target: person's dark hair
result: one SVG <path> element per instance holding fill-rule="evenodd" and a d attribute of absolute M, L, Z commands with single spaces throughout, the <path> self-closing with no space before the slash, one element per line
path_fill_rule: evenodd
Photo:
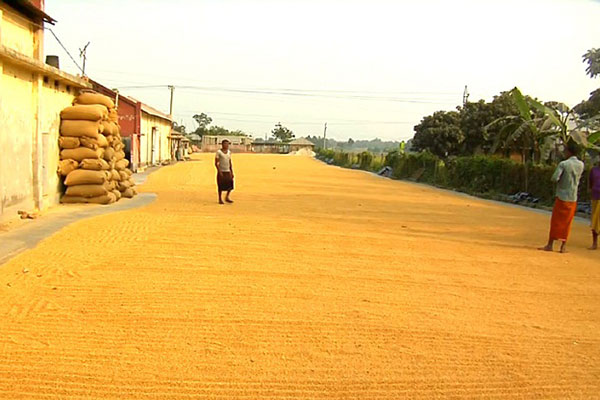
<path fill-rule="evenodd" d="M 569 140 L 566 146 L 567 150 L 573 155 L 579 155 L 580 151 L 580 148 L 578 144 L 573 140 Z"/>
<path fill-rule="evenodd" d="M 227 139 L 223 139 L 221 143 L 222 144 L 227 143 L 225 142 L 230 143 L 232 143 Z"/>

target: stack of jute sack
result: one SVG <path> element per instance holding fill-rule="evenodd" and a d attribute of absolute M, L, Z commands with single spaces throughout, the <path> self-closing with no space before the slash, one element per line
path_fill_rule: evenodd
<path fill-rule="evenodd" d="M 124 146 L 121 138 L 117 112 L 112 101 L 109 97 L 93 92 L 84 92 L 76 98 L 73 106 L 65 108 L 61 113 L 61 122 L 59 142 L 61 161 L 59 165 L 59 173 L 65 177 L 66 192 L 61 201 L 65 203 L 86 203 L 109 204 L 116 202 L 122 197 L 132 198 L 136 193 L 131 176 L 132 172 L 128 168 L 129 161 L 125 159 Z"/>

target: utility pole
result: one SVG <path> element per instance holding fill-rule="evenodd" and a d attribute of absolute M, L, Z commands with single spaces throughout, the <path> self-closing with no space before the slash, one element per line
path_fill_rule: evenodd
<path fill-rule="evenodd" d="M 117 88 L 113 88 L 115 89 L 111 89 L 116 93 L 115 102 L 115 109 L 119 110 L 118 109 L 119 97 L 119 90 Z"/>
<path fill-rule="evenodd" d="M 468 102 L 469 94 L 467 85 L 465 85 L 465 87 L 463 95 L 463 107 L 466 106 L 467 102 Z"/>
<path fill-rule="evenodd" d="M 323 145 L 323 149 L 326 150 L 327 148 L 326 135 L 327 127 L 327 123 L 325 123 L 324 126 L 324 130 Z"/>
<path fill-rule="evenodd" d="M 169 85 L 168 87 L 170 91 L 170 110 L 169 114 L 172 118 L 173 114 L 173 101 L 174 91 L 175 87 L 173 85 Z"/>
<path fill-rule="evenodd" d="M 87 55 L 87 49 L 91 42 L 88 42 L 83 48 L 82 50 L 80 47 L 80 56 L 83 60 L 82 75 L 85 76 L 85 72 Z"/>

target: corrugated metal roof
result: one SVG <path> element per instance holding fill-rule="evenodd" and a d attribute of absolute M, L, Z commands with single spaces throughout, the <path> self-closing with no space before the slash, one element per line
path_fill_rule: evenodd
<path fill-rule="evenodd" d="M 298 138 L 300 139 L 296 139 L 288 143 L 291 145 L 301 145 L 312 146 L 316 146 L 312 142 L 304 138 Z"/>
<path fill-rule="evenodd" d="M 172 122 L 172 118 L 168 115 L 142 102 L 130 96 L 123 96 L 137 103 L 141 103 L 141 110 L 146 113 L 169 121 Z"/>

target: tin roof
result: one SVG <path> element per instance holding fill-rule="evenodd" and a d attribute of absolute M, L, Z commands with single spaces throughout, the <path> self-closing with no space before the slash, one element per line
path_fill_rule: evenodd
<path fill-rule="evenodd" d="M 312 142 L 304 138 L 298 138 L 288 143 L 291 145 L 295 145 L 312 146 L 316 146 Z"/>
<path fill-rule="evenodd" d="M 168 115 L 142 102 L 130 96 L 124 96 L 122 97 L 126 97 L 132 101 L 136 102 L 141 104 L 141 110 L 146 113 L 169 121 L 172 122 L 172 118 Z"/>

